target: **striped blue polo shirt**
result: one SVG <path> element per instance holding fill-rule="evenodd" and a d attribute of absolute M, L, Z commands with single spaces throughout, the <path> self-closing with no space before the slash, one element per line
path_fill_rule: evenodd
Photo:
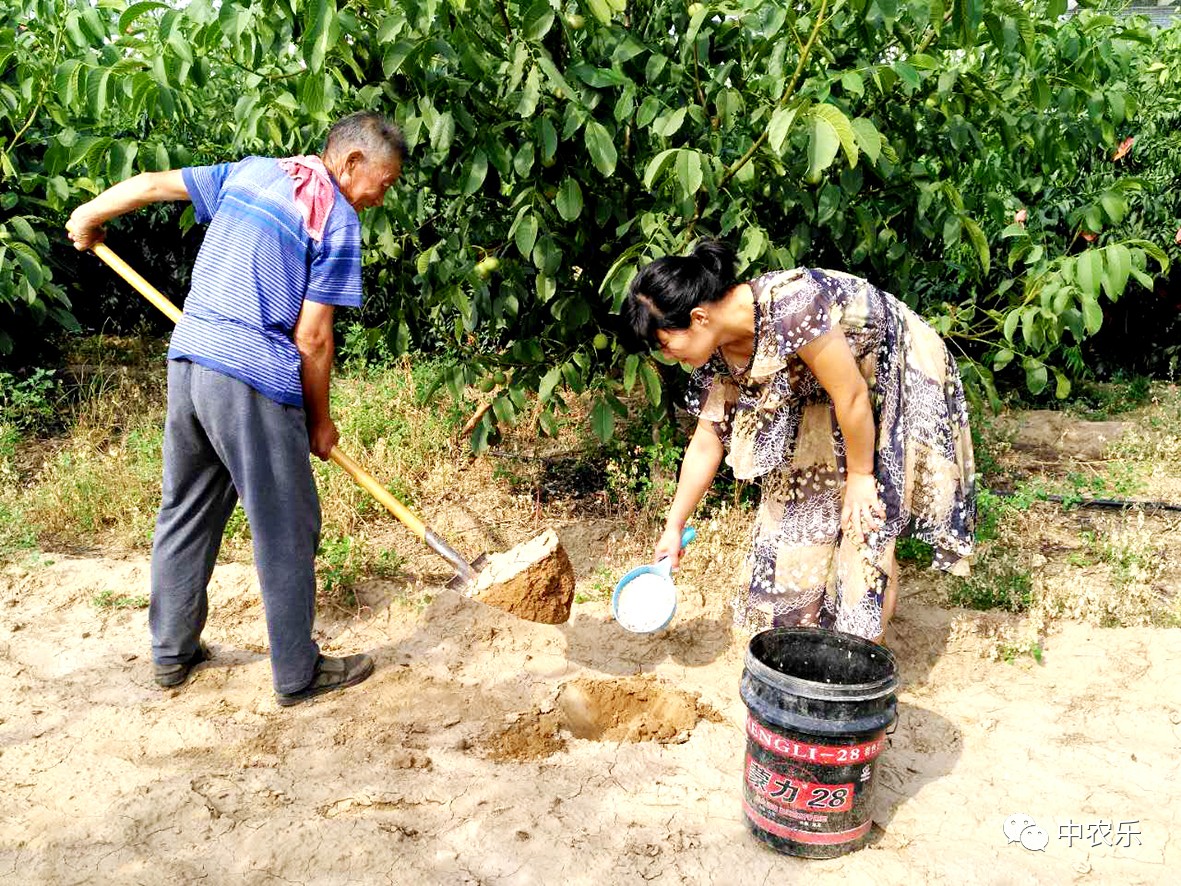
<path fill-rule="evenodd" d="M 169 348 L 169 359 L 189 360 L 238 379 L 270 398 L 286 405 L 302 406 L 301 359 L 292 336 L 304 299 L 336 306 L 359 307 L 362 301 L 360 224 L 356 211 L 338 190 L 320 243 L 310 239 L 294 199 L 294 182 L 273 158 L 249 157 L 235 163 L 182 169 L 182 175 L 198 221 L 209 226 L 193 269 L 191 287 Z"/>

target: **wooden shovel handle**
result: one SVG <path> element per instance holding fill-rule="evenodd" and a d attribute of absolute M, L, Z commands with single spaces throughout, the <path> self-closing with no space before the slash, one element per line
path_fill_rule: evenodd
<path fill-rule="evenodd" d="M 381 485 L 378 481 L 338 447 L 334 445 L 328 456 L 352 477 L 354 481 L 368 492 L 421 540 L 426 540 L 426 525 L 404 506 L 400 501 Z"/>
<path fill-rule="evenodd" d="M 92 251 L 137 290 L 142 295 L 175 323 L 180 321 L 182 311 L 119 257 L 103 242 L 93 246 Z"/>

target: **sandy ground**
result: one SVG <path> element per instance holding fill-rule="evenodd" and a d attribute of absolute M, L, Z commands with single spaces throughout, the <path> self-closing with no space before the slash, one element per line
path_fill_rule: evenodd
<path fill-rule="evenodd" d="M 533 625 L 441 589 L 424 608 L 389 602 L 392 588 L 376 581 L 361 588 L 361 617 L 326 616 L 319 627 L 326 652 L 375 651 L 379 670 L 364 685 L 287 710 L 275 706 L 255 577 L 248 563 L 218 566 L 206 638 L 215 656 L 179 691 L 154 688 L 147 651 L 146 610 L 96 608 L 98 592 L 146 594 L 146 558 L 56 558 L 6 567 L 0 579 L 0 876 L 4 883 L 488 884 L 860 882 L 1055 883 L 1166 883 L 1181 866 L 1181 697 L 1181 630 L 1101 629 L 1064 621 L 1047 638 L 1043 663 L 990 661 L 972 615 L 904 600 L 889 639 L 901 665 L 900 718 L 879 767 L 871 845 L 837 860 L 803 861 L 765 849 L 745 828 L 740 804 L 746 712 L 737 692 L 746 642 L 730 632 L 720 576 L 684 580 L 677 620 L 658 636 L 629 635 L 612 622 L 600 593 L 577 605 L 567 625 Z M 1006 841 L 1002 824 L 1013 814 L 1029 815 L 1049 836 L 1044 852 Z M 585 588 L 595 552 L 584 545 L 576 564 Z M 582 720 L 568 708 L 570 694 L 583 699 Z"/>

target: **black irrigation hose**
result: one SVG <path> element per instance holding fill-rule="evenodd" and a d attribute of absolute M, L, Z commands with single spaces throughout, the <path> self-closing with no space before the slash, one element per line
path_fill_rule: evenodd
<path fill-rule="evenodd" d="M 1118 499 L 1083 498 L 1053 494 L 1039 494 L 1035 497 L 1039 500 L 1055 502 L 1081 508 L 1086 507 L 1108 509 L 1125 509 L 1137 507 L 1147 510 L 1174 511 L 1181 512 L 1181 504 L 1165 502 Z M 1002 497 L 1012 497 L 1016 495 L 1016 491 L 1004 491 L 992 490 L 993 494 Z"/>

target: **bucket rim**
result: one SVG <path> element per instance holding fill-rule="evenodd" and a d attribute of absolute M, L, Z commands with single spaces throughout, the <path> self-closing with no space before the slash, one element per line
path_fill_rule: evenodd
<path fill-rule="evenodd" d="M 875 700 L 894 694 L 898 687 L 897 662 L 891 651 L 885 647 L 855 635 L 819 628 L 779 627 L 760 632 L 750 639 L 744 658 L 744 665 L 747 671 L 763 682 L 803 697 L 817 700 L 850 702 Z M 889 667 L 887 676 L 870 682 L 833 684 L 810 680 L 778 671 L 758 659 L 752 650 L 757 639 L 773 633 L 783 635 L 795 635 L 813 638 L 817 635 L 825 635 L 860 648 L 872 647 L 874 652 L 884 656 Z"/>

